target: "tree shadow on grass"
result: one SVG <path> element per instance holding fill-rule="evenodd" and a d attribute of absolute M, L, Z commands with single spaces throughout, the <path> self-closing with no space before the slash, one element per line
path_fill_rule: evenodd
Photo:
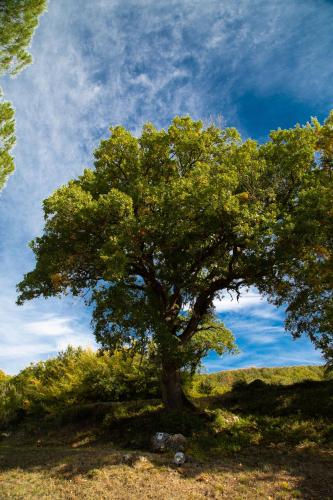
<path fill-rule="evenodd" d="M 247 414 L 267 416 L 287 416 L 293 414 L 308 418 L 323 417 L 328 417 L 333 418 L 333 380 L 321 381 L 306 381 L 289 385 L 275 384 L 268 384 L 261 380 L 257 379 L 248 384 L 240 382 L 234 385 L 233 389 L 219 397 L 211 397 L 209 407 L 223 407 L 237 413 L 245 415 Z"/>
<path fill-rule="evenodd" d="M 215 415 L 215 421 L 212 426 L 212 432 L 203 434 L 199 438 L 199 448 L 203 448 L 207 439 L 206 445 L 211 451 L 228 450 L 232 452 L 238 452 L 251 446 L 256 445 L 263 447 L 277 449 L 291 449 L 301 450 L 331 447 L 333 443 L 333 381 L 312 382 L 308 381 L 291 385 L 267 384 L 260 380 L 256 380 L 248 384 L 238 384 L 230 391 L 221 396 L 207 398 L 199 403 L 213 410 Z"/>

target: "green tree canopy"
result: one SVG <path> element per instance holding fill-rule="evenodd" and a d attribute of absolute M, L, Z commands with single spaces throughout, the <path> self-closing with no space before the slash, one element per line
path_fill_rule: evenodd
<path fill-rule="evenodd" d="M 271 301 L 277 305 L 287 305 L 286 327 L 292 334 L 294 338 L 300 337 L 304 333 L 308 335 L 315 345 L 323 351 L 328 363 L 328 368 L 333 367 L 333 261 L 332 257 L 333 245 L 333 111 L 321 127 L 317 120 L 313 120 L 313 131 L 316 138 L 314 164 L 303 180 L 300 188 L 297 192 L 297 197 L 288 218 L 281 221 L 278 233 L 278 239 L 274 248 L 276 263 L 272 279 L 262 284 L 261 288 L 263 292 L 267 293 Z"/>
<path fill-rule="evenodd" d="M 0 2 L 0 77 L 6 75 L 15 76 L 26 66 L 32 62 L 32 58 L 27 49 L 30 44 L 34 31 L 38 24 L 38 19 L 41 14 L 46 8 L 46 0 L 6 0 Z M 14 169 L 14 162 L 11 151 L 15 143 L 15 132 L 14 111 L 11 103 L 4 101 L 2 92 L 0 87 L 0 190 L 6 182 L 8 176 Z"/>
<path fill-rule="evenodd" d="M 95 167 L 84 171 L 83 175 L 60 188 L 44 202 L 45 224 L 44 234 L 31 243 L 36 259 L 36 266 L 19 285 L 19 303 L 40 296 L 47 297 L 69 293 L 76 295 L 84 294 L 93 307 L 93 321 L 97 340 L 107 349 L 153 342 L 157 345 L 157 358 L 162 366 L 162 383 L 167 407 L 181 407 L 184 403 L 178 370 L 212 349 L 218 349 L 220 353 L 234 349 L 233 338 L 223 324 L 214 317 L 214 299 L 228 292 L 239 294 L 253 284 L 270 294 L 269 285 L 279 279 L 279 272 L 290 258 L 289 248 L 282 252 L 286 234 L 293 238 L 292 224 L 304 206 L 304 193 L 312 190 L 311 179 L 315 176 L 319 184 L 325 186 L 326 179 L 315 173 L 323 168 L 316 160 L 318 141 L 323 135 L 323 128 L 316 122 L 288 130 L 278 130 L 271 133 L 268 142 L 261 145 L 250 139 L 242 141 L 237 131 L 231 128 L 221 130 L 213 125 L 204 128 L 200 121 L 176 117 L 168 130 L 158 130 L 151 124 L 145 125 L 140 137 L 135 137 L 122 127 L 111 128 L 110 138 L 102 140 L 95 154 Z M 311 211 L 307 220 L 313 220 Z"/>

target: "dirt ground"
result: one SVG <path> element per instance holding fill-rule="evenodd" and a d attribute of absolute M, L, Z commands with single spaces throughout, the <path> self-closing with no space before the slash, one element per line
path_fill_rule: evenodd
<path fill-rule="evenodd" d="M 201 462 L 191 459 L 181 467 L 174 466 L 170 455 L 158 455 L 149 453 L 116 451 L 110 447 L 101 446 L 88 448 L 56 447 L 41 447 L 38 443 L 34 446 L 24 447 L 0 445 L 0 499 L 19 499 L 129 499 L 190 500 L 207 498 L 232 500 L 241 499 L 290 499 L 295 498 L 324 500 L 333 498 L 333 451 L 328 449 L 306 449 L 292 450 L 254 447 L 235 456 Z"/>

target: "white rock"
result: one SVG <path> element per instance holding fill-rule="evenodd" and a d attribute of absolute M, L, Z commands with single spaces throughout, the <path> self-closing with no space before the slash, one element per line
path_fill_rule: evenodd
<path fill-rule="evenodd" d="M 174 456 L 174 463 L 179 466 L 184 464 L 186 460 L 185 455 L 184 453 L 179 451 L 180 452 L 176 452 Z"/>

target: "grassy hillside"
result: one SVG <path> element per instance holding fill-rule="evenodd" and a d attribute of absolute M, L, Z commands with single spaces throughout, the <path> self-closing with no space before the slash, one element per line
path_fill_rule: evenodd
<path fill-rule="evenodd" d="M 0 498 L 78 498 L 133 499 L 140 498 L 186 499 L 221 498 L 333 499 L 333 379 L 326 379 L 322 367 L 254 368 L 196 376 L 189 391 L 198 413 L 166 413 L 157 397 L 152 398 L 143 386 L 141 394 L 147 394 L 149 399 L 123 400 L 121 395 L 113 390 L 121 380 L 128 395 L 127 383 L 132 384 L 136 376 L 135 363 L 128 372 L 122 365 L 122 357 L 113 368 L 113 379 L 107 377 L 110 358 L 101 358 L 96 365 L 92 352 L 70 353 L 55 362 L 32 367 L 17 379 L 13 388 L 23 394 L 4 392 L 21 410 L 0 434 Z M 153 434 L 160 431 L 184 434 L 188 439 L 186 451 L 188 461 L 180 469 L 173 465 L 171 452 L 161 455 L 151 454 L 150 441 Z M 96 400 L 87 389 L 92 380 L 104 398 L 109 394 L 116 394 L 118 401 Z M 51 382 L 47 375 L 56 368 L 61 374 Z"/>
<path fill-rule="evenodd" d="M 193 396 L 205 394 L 221 394 L 229 390 L 235 385 L 239 383 L 249 383 L 257 379 L 261 380 L 268 384 L 281 384 L 288 385 L 308 380 L 317 381 L 324 380 L 330 376 L 325 373 L 324 367 L 320 366 L 293 366 L 291 367 L 261 368 L 254 368 L 256 367 L 234 370 L 230 370 L 209 374 L 199 374 L 194 377 L 190 391 Z"/>
<path fill-rule="evenodd" d="M 288 367 L 260 368 L 253 367 L 242 369 L 217 372 L 206 376 L 207 377 L 218 382 L 229 386 L 238 381 L 244 381 L 248 383 L 255 379 L 260 379 L 268 383 L 290 384 L 303 381 L 304 380 L 322 380 L 324 377 L 324 370 L 322 366 L 292 366 Z"/>

